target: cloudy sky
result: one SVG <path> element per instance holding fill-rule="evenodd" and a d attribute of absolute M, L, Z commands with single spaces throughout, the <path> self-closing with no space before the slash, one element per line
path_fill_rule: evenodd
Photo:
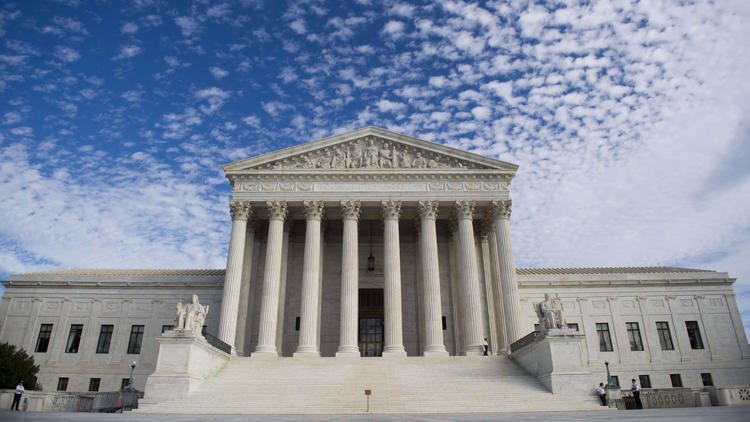
<path fill-rule="evenodd" d="M 229 233 L 228 186 L 219 165 L 371 124 L 521 165 L 512 189 L 514 246 L 519 266 L 613 266 L 674 265 L 726 271 L 738 279 L 735 286 L 746 327 L 750 327 L 750 70 L 750 1 L 491 1 L 478 5 L 456 1 L 397 2 L 360 0 L 346 2 L 302 1 L 176 2 L 141 0 L 129 2 L 85 1 L 4 1 L 0 11 L 0 279 L 12 273 L 64 267 L 151 268 L 224 268 Z"/>

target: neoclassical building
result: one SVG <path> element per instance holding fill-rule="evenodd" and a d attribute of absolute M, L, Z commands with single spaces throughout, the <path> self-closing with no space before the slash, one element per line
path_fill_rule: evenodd
<path fill-rule="evenodd" d="M 227 367 L 212 380 L 214 387 L 241 385 L 228 374 L 250 370 L 261 385 L 241 384 L 244 392 L 272 390 L 262 374 L 278 380 L 290 364 L 298 373 L 315 373 L 316 365 L 333 365 L 321 374 L 349 365 L 385 365 L 372 371 L 387 371 L 400 362 L 455 365 L 454 379 L 462 378 L 461 361 L 467 365 L 466 374 L 486 373 L 486 387 L 502 393 L 505 384 L 521 390 L 519 365 L 535 376 L 527 355 L 538 322 L 534 307 L 547 293 L 557 296 L 564 307 L 566 338 L 575 342 L 575 358 L 566 358 L 565 374 L 578 374 L 588 387 L 604 377 L 605 361 L 624 389 L 630 378 L 638 378 L 645 388 L 740 387 L 750 385 L 750 352 L 729 276 L 721 272 L 668 267 L 611 268 L 516 269 L 509 222 L 512 207 L 509 190 L 518 166 L 377 128 L 369 127 L 225 165 L 224 170 L 233 190 L 229 208 L 232 222 L 226 270 L 67 270 L 13 275 L 5 282 L 6 292 L 0 306 L 0 339 L 26 349 L 40 364 L 39 382 L 45 390 L 87 391 L 119 389 L 128 377 L 132 361 L 137 361 L 135 387 L 144 388 L 147 376 L 157 370 L 158 338 L 174 327 L 175 304 L 188 302 L 193 293 L 210 306 L 205 331 L 229 346 Z M 469 406 L 473 390 L 460 404 L 443 410 L 513 410 L 512 391 L 503 396 L 508 408 Z M 350 370 L 374 385 L 389 379 L 387 375 L 377 379 L 360 367 Z M 197 407 L 211 401 L 211 395 L 198 389 L 191 403 Z M 293 396 L 295 385 L 287 383 L 274 397 Z M 259 402 L 253 407 L 261 413 L 274 413 Z M 555 382 L 536 377 L 552 392 Z M 359 382 L 331 377 L 330 383 Z M 483 358 L 485 340 L 492 358 Z M 427 374 L 449 371 L 437 366 Z M 396 397 L 389 408 L 400 409 Z M 479 358 L 490 366 L 477 368 Z M 529 400 L 519 398 L 517 410 Z M 404 367 L 394 372 L 418 371 Z M 176 408 L 187 409 L 190 400 Z"/>

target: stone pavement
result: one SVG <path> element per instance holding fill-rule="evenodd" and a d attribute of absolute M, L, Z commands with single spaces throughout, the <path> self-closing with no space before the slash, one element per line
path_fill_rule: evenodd
<path fill-rule="evenodd" d="M 305 416 L 301 415 L 210 415 L 145 414 L 128 412 L 118 414 L 12 412 L 4 410 L 0 412 L 0 421 L 71 422 L 201 422 L 209 419 L 213 422 L 223 422 L 256 421 L 260 422 L 303 421 L 315 422 L 330 421 L 417 421 L 421 422 L 466 421 L 511 421 L 515 422 L 530 421 L 615 421 L 651 422 L 658 421 L 700 422 L 707 421 L 735 422 L 746 422 L 750 420 L 750 406 L 730 407 L 681 408 L 673 409 L 657 409 L 622 411 L 611 410 L 591 411 L 547 412 L 456 414 L 390 414 L 324 415 Z"/>

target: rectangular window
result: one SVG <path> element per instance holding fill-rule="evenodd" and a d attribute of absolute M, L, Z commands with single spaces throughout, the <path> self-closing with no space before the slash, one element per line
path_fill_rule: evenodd
<path fill-rule="evenodd" d="M 643 345 L 638 323 L 636 322 L 627 322 L 626 325 L 630 347 L 631 351 L 643 351 Z"/>
<path fill-rule="evenodd" d="M 99 337 L 97 345 L 96 353 L 103 354 L 109 353 L 110 345 L 113 332 L 113 325 L 101 325 Z"/>
<path fill-rule="evenodd" d="M 600 351 L 605 352 L 609 352 L 614 350 L 612 345 L 611 338 L 608 326 L 608 323 L 596 323 L 596 328 L 599 340 Z"/>
<path fill-rule="evenodd" d="M 612 385 L 619 389 L 620 388 L 619 377 L 620 376 L 612 375 L 611 377 Z"/>
<path fill-rule="evenodd" d="M 125 390 L 128 386 L 130 382 L 130 379 L 128 378 L 123 378 L 121 381 L 121 390 Z"/>
<path fill-rule="evenodd" d="M 90 378 L 89 387 L 88 391 L 93 392 L 98 392 L 100 387 L 100 378 Z"/>
<path fill-rule="evenodd" d="M 713 386 L 712 376 L 711 373 L 701 373 L 701 377 L 703 386 Z"/>
<path fill-rule="evenodd" d="M 688 336 L 690 343 L 692 349 L 702 349 L 704 348 L 700 331 L 697 321 L 686 321 L 686 327 Z"/>
<path fill-rule="evenodd" d="M 299 331 L 300 329 L 300 318 L 298 315 L 295 320 L 295 331 Z"/>
<path fill-rule="evenodd" d="M 568 323 L 567 326 L 568 329 L 578 332 L 579 330 L 579 328 L 578 323 Z"/>
<path fill-rule="evenodd" d="M 66 353 L 78 353 L 78 349 L 79 347 L 82 334 L 83 326 L 82 324 L 72 324 L 69 335 L 66 348 Z"/>
<path fill-rule="evenodd" d="M 51 335 L 53 324 L 41 324 L 35 350 L 35 352 L 42 353 L 47 352 Z"/>
<path fill-rule="evenodd" d="M 638 376 L 639 380 L 639 383 L 641 388 L 651 388 L 650 376 L 648 375 L 640 375 Z"/>
<path fill-rule="evenodd" d="M 174 325 L 162 325 L 161 332 L 162 334 L 168 331 L 170 331 L 174 329 Z"/>
<path fill-rule="evenodd" d="M 658 335 L 660 341 L 661 349 L 664 350 L 674 350 L 674 348 L 668 323 L 666 322 L 656 322 L 657 329 Z"/>
<path fill-rule="evenodd" d="M 539 324 L 537 323 L 535 324 L 534 325 L 534 332 L 539 332 Z"/>
<path fill-rule="evenodd" d="M 127 354 L 140 354 L 142 343 L 144 331 L 144 325 L 133 325 L 131 329 L 130 337 L 127 350 Z"/>
<path fill-rule="evenodd" d="M 57 391 L 67 391 L 69 378 L 67 377 L 60 377 L 59 379 L 58 377 Z"/>
<path fill-rule="evenodd" d="M 441 316 L 442 328 L 443 331 L 447 330 L 447 321 L 445 316 Z"/>
<path fill-rule="evenodd" d="M 673 387 L 683 387 L 683 386 L 680 374 L 670 374 L 670 378 L 672 386 Z"/>

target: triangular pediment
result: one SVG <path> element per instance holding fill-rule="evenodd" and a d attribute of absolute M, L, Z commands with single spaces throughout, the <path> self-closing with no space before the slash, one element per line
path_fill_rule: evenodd
<path fill-rule="evenodd" d="M 403 169 L 415 169 L 436 170 L 440 169 L 497 170 L 516 172 L 516 165 L 427 141 L 392 132 L 376 127 L 365 128 L 318 140 L 228 164 L 223 167 L 227 174 L 232 174 L 257 171 L 353 170 L 378 170 L 383 171 Z"/>

